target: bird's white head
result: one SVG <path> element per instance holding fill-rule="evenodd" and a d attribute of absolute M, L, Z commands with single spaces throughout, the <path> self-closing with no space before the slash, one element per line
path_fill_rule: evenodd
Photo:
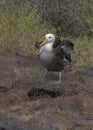
<path fill-rule="evenodd" d="M 45 35 L 45 39 L 41 44 L 42 47 L 44 44 L 50 43 L 54 43 L 55 41 L 55 36 L 54 35 L 50 33 L 51 34 L 47 34 Z"/>
<path fill-rule="evenodd" d="M 55 36 L 52 34 L 46 34 L 45 38 L 49 41 L 47 42 L 54 42 L 55 40 Z"/>

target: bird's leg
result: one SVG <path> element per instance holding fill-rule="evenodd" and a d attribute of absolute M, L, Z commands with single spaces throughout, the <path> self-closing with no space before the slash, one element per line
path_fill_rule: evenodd
<path fill-rule="evenodd" d="M 59 74 L 59 81 L 57 82 L 61 82 L 62 77 L 62 73 L 60 71 Z"/>
<path fill-rule="evenodd" d="M 47 71 L 46 69 L 45 74 L 43 78 L 43 80 L 45 80 L 48 74 L 48 69 Z"/>

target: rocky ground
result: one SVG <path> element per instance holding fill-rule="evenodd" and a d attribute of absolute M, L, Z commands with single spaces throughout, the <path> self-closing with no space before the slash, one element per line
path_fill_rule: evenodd
<path fill-rule="evenodd" d="M 50 74 L 48 79 L 44 81 L 43 78 L 44 73 L 45 75 L 45 70 L 40 64 L 38 60 L 37 56 L 31 56 L 19 54 L 0 54 L 0 130 L 93 130 L 93 67 L 91 66 L 79 68 L 73 66 L 73 62 L 71 67 L 66 67 L 62 73 L 62 82 L 60 83 L 55 82 L 54 79 L 56 80 L 58 78 L 56 73 Z"/>

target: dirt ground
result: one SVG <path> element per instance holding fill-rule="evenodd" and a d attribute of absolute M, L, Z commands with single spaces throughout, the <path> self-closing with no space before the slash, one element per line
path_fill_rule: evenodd
<path fill-rule="evenodd" d="M 56 80 L 58 77 L 57 73 L 49 74 L 50 78 L 46 79 L 48 80 L 43 80 L 43 76 L 45 75 L 45 70 L 41 65 L 38 60 L 37 56 L 30 55 L 16 54 L 0 54 L 0 130 L 93 130 L 93 68 L 92 66 L 82 67 L 83 68 L 74 67 L 72 62 L 72 67 L 68 67 L 68 65 L 62 72 L 62 82 L 57 84 Z"/>

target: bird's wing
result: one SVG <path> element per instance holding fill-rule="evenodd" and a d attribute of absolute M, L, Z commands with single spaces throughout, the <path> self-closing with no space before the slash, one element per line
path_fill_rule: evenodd
<path fill-rule="evenodd" d="M 70 62 L 72 61 L 71 56 L 71 52 L 73 49 L 74 45 L 71 41 L 67 40 L 63 40 L 61 43 L 61 47 L 63 50 L 65 54 L 65 58 Z"/>
<path fill-rule="evenodd" d="M 63 48 L 64 52 L 68 54 L 70 54 L 73 49 L 74 45 L 71 41 L 67 40 L 63 40 L 62 42 L 61 40 L 61 48 Z"/>
<path fill-rule="evenodd" d="M 59 37 L 56 37 L 55 40 L 55 44 L 54 42 L 53 47 L 54 49 L 61 45 L 61 41 L 62 42 Z"/>
<path fill-rule="evenodd" d="M 58 47 L 54 49 L 55 56 L 58 61 L 61 62 L 63 61 L 65 57 L 65 53 L 64 53 L 63 49 L 58 46 Z"/>
<path fill-rule="evenodd" d="M 66 58 L 69 62 L 73 61 L 71 59 L 71 51 L 73 50 L 74 44 L 71 42 L 67 40 L 64 40 L 62 41 L 58 38 L 57 37 L 53 46 L 53 50 L 54 50 L 56 56 L 61 57 L 61 59 L 62 59 Z"/>
<path fill-rule="evenodd" d="M 56 57 L 62 59 L 64 58 L 65 54 L 63 48 L 61 48 L 62 41 L 57 37 L 55 40 L 55 43 L 53 45 L 53 50 L 55 54 Z"/>
<path fill-rule="evenodd" d="M 42 42 L 43 41 L 40 42 L 36 41 L 35 43 L 35 47 L 38 49 L 40 49 L 40 45 Z"/>
<path fill-rule="evenodd" d="M 62 41 L 61 40 L 57 40 L 57 42 L 55 41 L 57 43 L 54 43 L 54 47 L 53 50 L 55 54 L 55 56 L 57 63 L 61 65 L 61 66 L 65 66 L 69 64 L 69 61 L 66 57 L 66 55 L 63 48 L 62 47 Z M 66 59 L 68 60 L 65 60 Z"/>

